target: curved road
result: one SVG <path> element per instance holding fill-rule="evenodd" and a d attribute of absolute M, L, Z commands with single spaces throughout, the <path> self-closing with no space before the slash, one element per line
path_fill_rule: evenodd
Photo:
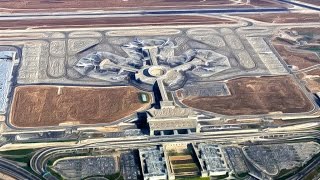
<path fill-rule="evenodd" d="M 3 173 L 8 175 L 16 179 L 21 180 L 39 180 L 41 179 L 32 174 L 26 170 L 15 164 L 5 159 L 1 158 L 0 159 L 0 172 L 4 172 Z"/>
<path fill-rule="evenodd" d="M 108 147 L 110 148 L 129 147 L 133 147 L 137 148 L 145 146 L 157 145 L 165 142 L 188 141 L 218 141 L 222 142 L 234 140 L 234 141 L 242 139 L 257 137 L 255 138 L 261 138 L 265 140 L 269 140 L 278 141 L 282 139 L 287 140 L 294 138 L 300 138 L 304 137 L 308 135 L 314 137 L 319 137 L 319 131 L 301 132 L 297 131 L 288 133 L 284 132 L 250 132 L 235 134 L 227 134 L 223 135 L 219 134 L 201 134 L 203 135 L 192 134 L 183 136 L 179 135 L 165 137 L 165 136 L 142 138 L 144 139 L 130 139 L 114 140 L 102 142 L 98 142 L 80 145 L 81 146 L 67 147 L 45 148 L 35 153 L 30 162 L 30 165 L 33 171 L 40 175 L 43 175 L 47 173 L 46 168 L 47 163 L 51 156 L 66 151 L 66 152 L 85 148 L 104 148 Z M 270 136 L 269 138 L 266 136 Z"/>

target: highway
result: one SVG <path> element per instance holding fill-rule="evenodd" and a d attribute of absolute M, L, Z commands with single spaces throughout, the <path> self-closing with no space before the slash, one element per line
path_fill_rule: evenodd
<path fill-rule="evenodd" d="M 291 177 L 287 179 L 290 180 L 303 180 L 304 178 L 305 177 L 316 168 L 319 166 L 320 166 L 320 156 L 319 156 L 310 163 L 299 172 Z"/>
<path fill-rule="evenodd" d="M 46 148 L 40 150 L 35 153 L 30 162 L 30 165 L 33 171 L 42 176 L 47 173 L 46 169 L 48 160 L 54 155 L 58 154 L 65 151 L 75 151 L 78 149 L 89 149 L 128 148 L 138 148 L 172 142 L 207 142 L 224 144 L 227 143 L 236 143 L 250 141 L 254 141 L 278 143 L 290 140 L 308 137 L 313 138 L 319 138 L 320 136 L 319 131 L 306 130 L 301 131 L 281 132 L 250 132 L 238 133 L 222 134 L 208 133 L 181 135 L 164 136 L 148 137 L 146 136 L 134 138 L 128 138 L 98 139 L 94 140 L 90 139 L 84 141 L 75 146 L 64 147 Z M 49 13 L 30 13 L 24 14 L 20 13 L 12 14 L 0 14 L 0 20 L 20 20 L 59 19 L 112 17 L 135 17 L 147 15 L 150 16 L 171 15 L 214 14 L 233 14 L 256 13 L 287 13 L 289 10 L 285 8 L 230 8 L 226 9 L 195 9 L 173 10 L 159 10 L 137 11 L 113 12 L 83 12 Z M 38 180 L 39 178 L 15 164 L 7 160 L 0 158 L 0 171 L 17 179 L 25 179 Z M 316 167 L 320 165 L 320 156 L 298 173 L 293 176 L 290 180 L 300 180 L 309 173 Z M 279 1 L 305 8 L 320 11 L 320 8 L 312 6 L 299 2 L 295 2 L 287 0 L 276 0 Z M 184 105 L 178 101 L 176 96 L 174 96 L 175 102 L 184 108 Z M 116 124 L 125 119 L 111 123 Z M 289 116 L 295 114 L 283 114 Z M 12 130 L 16 128 L 11 126 Z M 15 129 L 19 130 L 23 129 Z"/>
<path fill-rule="evenodd" d="M 202 134 L 182 135 L 168 136 L 150 137 L 146 137 L 138 139 L 130 138 L 131 139 L 126 138 L 116 139 L 110 140 L 102 139 L 96 142 L 90 142 L 86 143 L 76 146 L 65 147 L 47 148 L 41 150 L 35 153 L 33 157 L 31 158 L 30 165 L 33 171 L 40 175 L 43 175 L 47 173 L 46 168 L 47 163 L 51 156 L 64 152 L 68 152 L 80 150 L 85 149 L 99 149 L 120 148 L 124 149 L 133 148 L 139 148 L 149 146 L 159 145 L 164 143 L 177 142 L 205 142 L 218 143 L 222 144 L 229 143 L 229 144 L 243 142 L 250 140 L 271 141 L 276 142 L 280 142 L 286 140 L 301 138 L 308 136 L 316 138 L 320 137 L 320 133 L 317 131 L 298 131 L 289 133 L 281 132 L 268 133 L 264 132 L 256 132 L 233 134 L 228 134 L 224 135 L 218 134 Z"/>
<path fill-rule="evenodd" d="M 16 179 L 21 180 L 39 180 L 41 179 L 37 177 L 24 169 L 13 163 L 5 159 L 1 158 L 0 159 L 0 170 L 1 172 L 10 176 Z"/>

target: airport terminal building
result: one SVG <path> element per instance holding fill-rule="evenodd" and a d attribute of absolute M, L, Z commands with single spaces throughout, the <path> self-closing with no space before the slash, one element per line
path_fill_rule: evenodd
<path fill-rule="evenodd" d="M 173 134 L 184 134 L 194 132 L 198 132 L 200 131 L 200 127 L 197 122 L 198 118 L 197 114 L 191 109 L 187 108 L 174 107 L 176 108 L 169 108 L 155 109 L 149 110 L 148 118 L 148 122 L 150 129 L 150 135 L 152 136 L 156 135 Z"/>

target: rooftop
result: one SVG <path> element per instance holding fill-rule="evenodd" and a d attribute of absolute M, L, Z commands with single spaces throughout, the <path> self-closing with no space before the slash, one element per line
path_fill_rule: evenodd
<path fill-rule="evenodd" d="M 171 108 L 153 109 L 149 110 L 149 113 L 153 116 L 151 117 L 158 118 L 166 118 L 179 117 L 183 117 L 196 116 L 196 113 L 191 109 L 187 108 L 183 108 L 175 107 L 176 108 Z"/>

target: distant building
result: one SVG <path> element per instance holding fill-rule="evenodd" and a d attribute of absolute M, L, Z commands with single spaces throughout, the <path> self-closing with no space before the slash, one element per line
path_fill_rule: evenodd
<path fill-rule="evenodd" d="M 167 172 L 163 149 L 162 147 L 157 146 L 155 147 L 151 147 L 147 148 L 139 149 L 139 153 L 142 170 L 144 180 L 162 180 L 167 179 Z"/>
<path fill-rule="evenodd" d="M 40 137 L 38 133 L 28 133 L 24 134 L 19 134 L 15 136 L 15 140 L 20 141 L 25 141 L 30 140 L 39 139 Z"/>
<path fill-rule="evenodd" d="M 6 112 L 7 107 L 8 103 L 8 99 L 7 97 L 11 87 L 11 81 L 13 68 L 16 62 L 17 54 L 15 51 L 0 51 L 0 114 L 5 114 Z"/>
<path fill-rule="evenodd" d="M 229 170 L 227 166 L 223 152 L 219 145 L 201 143 L 199 144 L 193 144 L 194 149 L 199 160 L 202 169 L 201 173 L 203 177 L 211 176 L 209 177 L 216 176 L 220 176 L 225 175 L 227 174 Z"/>
<path fill-rule="evenodd" d="M 164 154 L 166 161 L 168 173 L 168 178 L 169 180 L 173 180 L 177 178 L 197 176 L 199 173 L 199 168 L 196 163 L 195 159 L 193 158 L 193 154 L 191 154 L 191 149 L 188 149 L 189 142 L 176 142 L 172 143 L 167 143 L 163 145 L 164 150 Z"/>

